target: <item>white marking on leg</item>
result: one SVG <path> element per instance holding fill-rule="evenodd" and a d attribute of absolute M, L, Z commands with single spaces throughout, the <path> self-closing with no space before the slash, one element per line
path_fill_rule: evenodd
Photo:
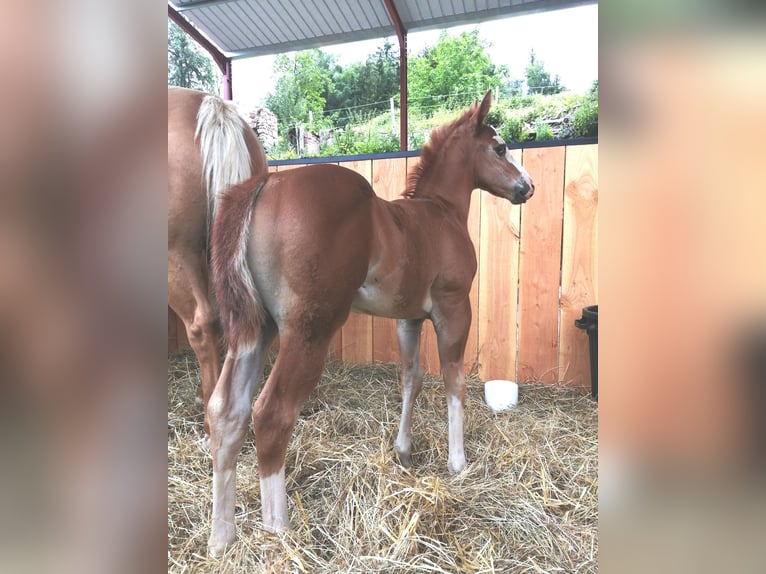
<path fill-rule="evenodd" d="M 208 546 L 210 555 L 214 557 L 220 556 L 235 539 L 236 462 L 246 435 L 251 413 L 251 403 L 255 385 L 260 376 L 262 365 L 264 343 L 249 355 L 234 353 L 228 355 L 219 380 L 208 403 L 208 415 L 211 430 L 210 445 L 213 464 L 212 523 Z"/>
<path fill-rule="evenodd" d="M 236 533 L 234 521 L 235 490 L 236 482 L 236 468 L 219 471 L 213 470 L 213 516 L 211 534 L 208 543 L 209 554 L 213 557 L 220 557 L 224 552 L 227 546 L 233 543 L 236 537 Z"/>
<path fill-rule="evenodd" d="M 452 395 L 448 397 L 448 426 L 449 448 L 448 469 L 450 473 L 454 474 L 460 472 L 465 467 L 466 463 L 463 444 L 463 404 L 461 399 L 456 396 Z"/>
<path fill-rule="evenodd" d="M 272 532 L 277 532 L 289 529 L 289 522 L 285 482 L 285 465 L 277 473 L 260 478 L 263 525 L 265 530 Z"/>
<path fill-rule="evenodd" d="M 397 452 L 403 460 L 403 464 L 409 465 L 409 458 L 411 455 L 411 446 L 412 442 L 411 427 L 413 407 L 412 384 L 411 377 L 407 379 L 411 379 L 405 383 L 403 390 L 402 401 L 402 413 L 400 421 L 399 430 L 395 444 Z"/>

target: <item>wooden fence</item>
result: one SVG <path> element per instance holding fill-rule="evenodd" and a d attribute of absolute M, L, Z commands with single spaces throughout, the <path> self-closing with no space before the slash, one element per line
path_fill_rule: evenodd
<path fill-rule="evenodd" d="M 598 254 L 597 250 L 598 208 L 598 145 L 591 144 L 527 149 L 514 151 L 536 183 L 536 195 L 524 206 L 514 206 L 478 189 L 473 193 L 469 218 L 469 231 L 477 251 L 478 271 L 471 292 L 473 318 L 466 351 L 467 370 L 477 369 L 482 379 L 503 378 L 522 381 L 532 379 L 547 382 L 565 382 L 581 386 L 590 384 L 587 334 L 573 326 L 583 307 L 598 302 Z M 351 363 L 398 362 L 395 320 L 352 314 L 333 341 L 331 352 L 335 357 Z M 418 156 L 345 162 L 341 164 L 362 174 L 369 180 L 378 195 L 387 199 L 397 198 L 405 186 L 406 173 L 419 160 Z M 439 367 L 435 333 L 430 322 L 425 322 L 421 343 L 421 362 L 427 372 L 438 373 Z M 183 325 L 169 309 L 169 351 L 189 346 Z M 297 165 L 271 166 L 270 171 L 293 169 Z"/>

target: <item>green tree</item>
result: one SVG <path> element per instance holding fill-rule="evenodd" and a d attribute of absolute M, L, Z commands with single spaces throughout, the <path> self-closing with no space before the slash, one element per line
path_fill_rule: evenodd
<path fill-rule="evenodd" d="M 531 50 L 529 63 L 525 70 L 528 92 L 531 94 L 542 94 L 546 95 L 559 93 L 567 89 L 560 84 L 560 79 L 558 75 L 551 79 L 550 73 L 545 70 L 544 66 L 544 62 L 536 59 L 534 50 Z"/>
<path fill-rule="evenodd" d="M 354 114 L 351 110 L 362 108 L 362 112 L 366 115 L 378 114 L 387 110 L 389 106 L 389 99 L 399 93 L 399 70 L 398 53 L 394 52 L 392 44 L 387 40 L 375 52 L 368 57 L 365 63 L 357 63 L 345 68 L 336 65 L 333 75 L 333 89 L 328 93 L 327 110 L 335 110 L 335 124 L 345 126 Z"/>
<path fill-rule="evenodd" d="M 168 85 L 197 89 L 209 92 L 216 92 L 217 79 L 211 59 L 204 50 L 197 45 L 185 32 L 168 18 Z"/>
<path fill-rule="evenodd" d="M 277 79 L 274 92 L 269 94 L 266 99 L 266 105 L 279 119 L 280 131 L 284 134 L 297 123 L 309 123 L 309 112 L 312 112 L 316 127 L 321 127 L 328 93 L 333 89 L 331 70 L 334 64 L 334 57 L 317 49 L 278 56 L 275 60 L 273 69 Z"/>
<path fill-rule="evenodd" d="M 413 110 L 422 112 L 439 107 L 457 108 L 468 105 L 490 88 L 505 85 L 508 78 L 507 66 L 495 66 L 485 51 L 490 45 L 480 38 L 478 29 L 455 36 L 450 36 L 446 31 L 442 32 L 436 45 L 425 49 L 420 55 L 410 60 L 408 86 L 410 105 Z"/>

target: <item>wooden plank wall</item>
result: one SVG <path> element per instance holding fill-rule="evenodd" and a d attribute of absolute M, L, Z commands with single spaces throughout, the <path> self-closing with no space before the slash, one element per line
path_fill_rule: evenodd
<path fill-rule="evenodd" d="M 587 334 L 573 326 L 583 307 L 598 302 L 598 257 L 597 246 L 598 214 L 598 145 L 519 149 L 514 151 L 536 183 L 536 195 L 524 206 L 516 206 L 476 189 L 473 195 L 469 220 L 469 232 L 476 248 L 479 267 L 471 292 L 473 319 L 466 351 L 466 370 L 477 370 L 482 379 L 502 378 L 566 383 L 587 387 L 590 383 Z M 331 355 L 349 363 L 396 362 L 398 357 L 395 320 L 353 314 L 332 341 Z M 378 195 L 386 199 L 396 199 L 405 187 L 406 174 L 420 158 L 411 157 L 356 161 L 340 163 L 367 177 Z M 435 333 L 430 322 L 425 322 L 421 344 L 421 361 L 425 371 L 438 374 L 439 367 Z M 168 347 L 171 352 L 188 346 L 184 326 L 169 309 Z M 299 166 L 270 167 L 271 172 L 291 169 Z"/>

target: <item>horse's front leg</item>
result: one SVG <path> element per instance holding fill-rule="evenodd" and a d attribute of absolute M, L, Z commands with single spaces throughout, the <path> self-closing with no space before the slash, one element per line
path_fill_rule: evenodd
<path fill-rule="evenodd" d="M 419 357 L 420 340 L 422 329 L 423 319 L 416 320 L 397 320 L 397 333 L 402 364 L 402 411 L 399 430 L 395 445 L 396 451 L 401 465 L 408 469 L 411 465 L 411 448 L 412 444 L 411 427 L 414 402 L 422 389 L 422 381 L 423 377 Z"/>
<path fill-rule="evenodd" d="M 440 363 L 445 385 L 448 413 L 448 427 L 449 447 L 448 470 L 453 474 L 460 472 L 466 465 L 463 440 L 463 415 L 465 391 L 464 355 L 471 319 L 471 310 L 468 297 L 454 305 L 441 305 L 433 311 L 434 325 L 436 331 Z"/>

